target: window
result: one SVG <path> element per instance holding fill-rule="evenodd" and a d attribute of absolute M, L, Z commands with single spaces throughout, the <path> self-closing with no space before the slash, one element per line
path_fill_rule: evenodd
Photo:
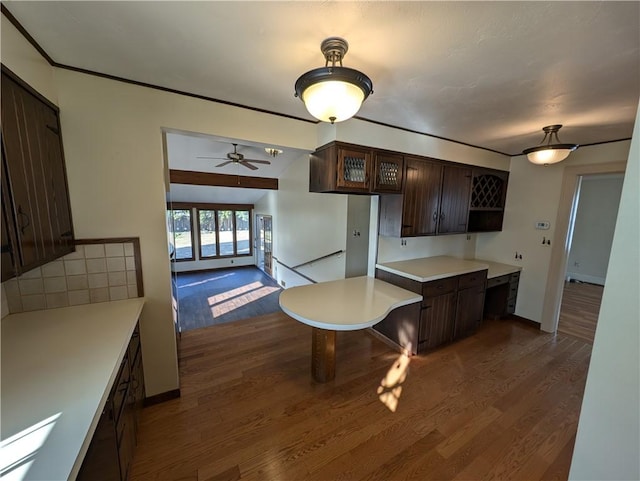
<path fill-rule="evenodd" d="M 220 242 L 219 256 L 230 256 L 234 255 L 234 248 L 235 244 L 234 233 L 234 220 L 233 211 L 229 210 L 220 210 L 218 213 L 218 231 Z"/>
<path fill-rule="evenodd" d="M 250 222 L 250 215 L 249 211 L 243 211 L 237 210 L 235 213 L 235 221 L 236 245 L 237 255 L 248 255 L 251 253 Z"/>
<path fill-rule="evenodd" d="M 168 218 L 169 232 L 175 248 L 175 260 L 194 260 L 194 242 L 197 242 L 199 258 L 204 260 L 227 257 L 253 256 L 252 245 L 252 205 L 230 205 L 173 203 L 174 210 L 168 210 Z M 192 218 L 197 219 L 197 225 L 194 232 Z"/>
<path fill-rule="evenodd" d="M 209 258 L 217 256 L 217 246 L 216 211 L 214 210 L 203 209 L 198 211 L 200 248 L 200 258 Z"/>
<path fill-rule="evenodd" d="M 177 261 L 194 260 L 193 246 L 192 225 L 191 209 L 176 209 L 167 211 L 168 219 L 168 226 L 170 235 L 173 242 L 173 254 Z"/>

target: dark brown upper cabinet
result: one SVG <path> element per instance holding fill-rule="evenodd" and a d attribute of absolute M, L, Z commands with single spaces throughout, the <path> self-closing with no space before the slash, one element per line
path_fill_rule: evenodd
<path fill-rule="evenodd" d="M 379 233 L 384 236 L 405 237 L 460 233 L 466 232 L 471 179 L 471 168 L 447 164 L 443 162 L 414 157 L 405 157 L 405 176 L 404 193 L 400 195 L 385 195 L 380 197 L 380 212 Z"/>
<path fill-rule="evenodd" d="M 380 197 L 380 212 L 379 233 L 384 236 L 405 237 L 431 235 L 436 233 L 439 211 L 440 188 L 442 175 L 442 164 L 414 157 L 405 157 L 405 170 L 404 193 L 399 195 L 384 195 Z"/>
<path fill-rule="evenodd" d="M 401 192 L 404 169 L 403 156 L 399 154 L 356 145 L 339 142 L 332 142 L 316 150 L 310 157 L 310 192 L 361 194 Z"/>
<path fill-rule="evenodd" d="M 372 192 L 377 193 L 401 193 L 403 185 L 404 163 L 404 157 L 400 154 L 382 151 L 374 151 L 373 180 Z"/>
<path fill-rule="evenodd" d="M 370 189 L 370 174 L 372 170 L 372 151 L 368 148 L 334 142 L 321 147 L 310 155 L 310 192 L 368 193 Z"/>
<path fill-rule="evenodd" d="M 472 178 L 472 170 L 466 167 L 451 165 L 445 165 L 443 169 L 443 175 L 437 233 L 440 234 L 450 234 L 463 233 L 467 232 L 467 222 L 468 218 L 470 190 Z"/>
<path fill-rule="evenodd" d="M 472 178 L 471 195 L 469 209 L 469 221 L 468 232 L 478 232 L 499 231 L 502 229 L 509 173 L 504 171 L 480 168 L 472 168 Z"/>
<path fill-rule="evenodd" d="M 2 147 L 2 218 L 4 222 L 2 243 L 3 261 L 8 253 L 10 260 L 10 268 L 2 267 L 3 280 L 22 273 L 49 262 L 74 250 L 74 241 L 66 173 L 60 132 L 59 113 L 57 107 L 46 100 L 2 65 L 1 87 L 2 91 L 1 119 Z"/>

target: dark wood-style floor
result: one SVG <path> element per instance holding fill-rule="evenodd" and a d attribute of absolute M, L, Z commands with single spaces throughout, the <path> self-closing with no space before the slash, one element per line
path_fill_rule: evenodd
<path fill-rule="evenodd" d="M 280 311 L 278 300 L 281 289 L 277 282 L 255 266 L 247 266 L 224 269 L 219 269 L 199 272 L 179 273 L 177 277 L 179 324 L 182 332 L 213 325 L 245 319 Z"/>
<path fill-rule="evenodd" d="M 572 336 L 547 334 L 517 321 L 487 321 L 475 335 L 427 355 L 404 358 L 366 331 L 338 332 L 336 380 L 326 384 L 316 384 L 310 377 L 311 328 L 280 313 L 187 332 L 182 337 L 181 360 L 181 398 L 143 409 L 138 441 L 130 477 L 131 481 L 158 479 L 204 481 L 257 480 L 279 481 L 372 480 L 567 480 L 592 345 Z"/>
<path fill-rule="evenodd" d="M 594 339 L 604 288 L 605 287 L 593 284 L 576 282 L 565 282 L 564 287 L 558 326 L 558 332 L 575 336 L 592 343 Z"/>

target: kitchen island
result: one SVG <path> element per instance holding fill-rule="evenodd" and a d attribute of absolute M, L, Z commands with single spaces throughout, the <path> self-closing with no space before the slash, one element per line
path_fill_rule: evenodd
<path fill-rule="evenodd" d="M 2 441 L 3 476 L 20 479 L 59 480 L 76 479 L 113 384 L 119 371 L 144 304 L 144 297 L 127 300 L 101 303 L 8 315 L 1 321 Z"/>
<path fill-rule="evenodd" d="M 290 288 L 282 292 L 279 299 L 280 305 L 284 312 L 293 318 L 312 327 L 312 359 L 311 366 L 313 378 L 319 382 L 327 382 L 335 378 L 335 365 L 336 331 L 344 331 L 364 329 L 373 326 L 386 318 L 394 309 L 396 315 L 417 316 L 419 312 L 418 303 L 422 300 L 422 296 L 372 277 L 363 276 Z"/>

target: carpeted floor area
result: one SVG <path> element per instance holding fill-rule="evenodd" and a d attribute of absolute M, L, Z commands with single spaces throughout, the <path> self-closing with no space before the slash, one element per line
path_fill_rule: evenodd
<path fill-rule="evenodd" d="M 278 300 L 281 289 L 275 281 L 254 266 L 242 267 L 192 273 L 180 273 L 177 280 L 178 290 L 178 303 L 180 328 L 183 332 L 194 329 L 274 313 L 280 311 Z"/>

